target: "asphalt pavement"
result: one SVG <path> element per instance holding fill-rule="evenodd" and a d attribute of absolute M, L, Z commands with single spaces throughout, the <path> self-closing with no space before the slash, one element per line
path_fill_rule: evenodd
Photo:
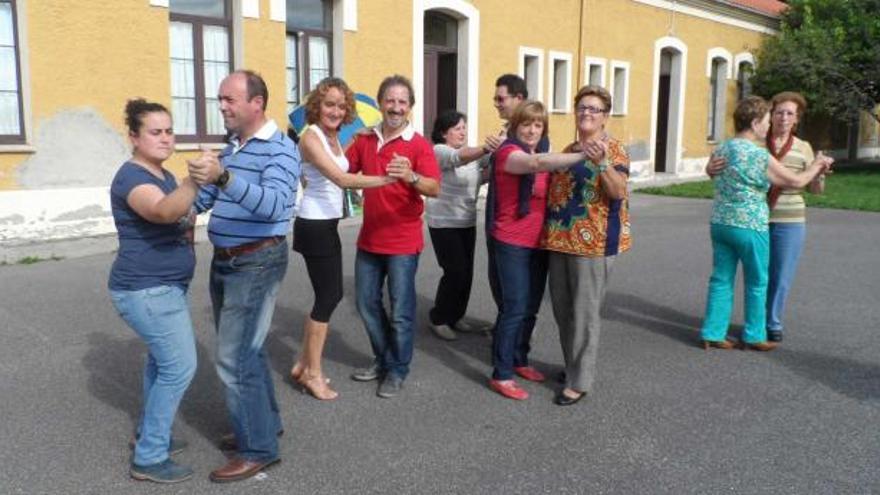
<path fill-rule="evenodd" d="M 469 334 L 450 344 L 436 339 L 425 323 L 440 273 L 428 239 L 417 276 L 418 326 L 411 374 L 400 397 L 390 400 L 375 397 L 375 384 L 351 382 L 349 372 L 370 362 L 369 343 L 354 306 L 353 262 L 357 225 L 342 227 L 345 262 L 345 297 L 333 317 L 325 355 L 325 372 L 341 395 L 335 402 L 320 402 L 295 390 L 285 378 L 300 343 L 303 321 L 313 299 L 301 256 L 293 252 L 267 342 L 286 433 L 280 440 L 282 462 L 255 479 L 221 486 L 208 481 L 208 473 L 225 462 L 214 442 L 229 429 L 223 398 L 212 360 L 215 339 L 207 290 L 210 245 L 198 244 L 198 267 L 191 291 L 191 305 L 198 338 L 199 371 L 182 404 L 174 432 L 191 444 L 177 459 L 194 466 L 196 477 L 180 485 L 162 486 L 129 480 L 127 443 L 140 409 L 143 344 L 113 311 L 105 285 L 113 254 L 0 267 L 0 494 L 240 493 L 271 494 L 859 494 L 880 493 L 880 304 L 880 214 L 809 209 L 806 246 L 788 308 L 786 339 L 776 352 L 704 351 L 696 346 L 712 259 L 707 226 L 711 202 L 637 195 L 632 200 L 634 247 L 615 264 L 606 304 L 595 393 L 572 407 L 552 404 L 556 383 L 524 384 L 532 395 L 525 403 L 505 399 L 489 390 L 490 339 Z M 533 364 L 550 375 L 560 369 L 561 353 L 548 300 L 544 302 L 533 342 Z M 484 242 L 480 232 L 470 316 L 488 322 L 496 317 L 487 282 Z M 742 328 L 741 292 L 738 288 L 733 335 Z"/>

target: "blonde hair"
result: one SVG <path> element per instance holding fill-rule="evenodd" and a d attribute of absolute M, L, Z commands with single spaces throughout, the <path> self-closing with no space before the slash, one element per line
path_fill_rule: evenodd
<path fill-rule="evenodd" d="M 548 117 L 547 111 L 541 102 L 532 100 L 525 100 L 518 105 L 514 111 L 508 123 L 508 137 L 512 138 L 516 138 L 516 131 L 520 125 L 527 124 L 537 120 L 541 121 L 543 124 L 542 138 L 546 138 L 549 132 Z"/>

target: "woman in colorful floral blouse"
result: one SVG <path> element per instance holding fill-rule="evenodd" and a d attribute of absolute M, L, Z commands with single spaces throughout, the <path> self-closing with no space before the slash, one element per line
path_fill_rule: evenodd
<path fill-rule="evenodd" d="M 760 97 L 750 96 L 741 101 L 734 114 L 736 137 L 721 144 L 714 153 L 724 158 L 727 165 L 715 179 L 715 197 L 711 221 L 711 235 L 713 250 L 713 272 L 709 281 L 706 311 L 701 333 L 703 348 L 731 349 L 735 346 L 726 338 L 733 301 L 733 290 L 738 263 L 742 261 L 745 286 L 745 324 L 741 348 L 768 352 L 777 346 L 767 340 L 765 314 L 769 256 L 768 209 L 766 197 L 770 184 L 787 188 L 799 188 L 804 187 L 829 168 L 833 160 L 820 154 L 803 172 L 795 173 L 785 167 L 765 149 L 754 143 L 765 139 L 769 128 L 769 104 Z"/>
<path fill-rule="evenodd" d="M 549 252 L 549 286 L 554 316 L 558 327 L 565 365 L 564 386 L 554 398 L 557 405 L 575 404 L 591 390 L 594 379 L 600 324 L 600 310 L 611 271 L 617 255 L 628 250 L 631 246 L 630 227 L 627 209 L 627 180 L 629 173 L 629 158 L 622 143 L 608 135 L 604 129 L 612 103 L 609 91 L 599 86 L 585 86 L 579 90 L 574 100 L 578 141 L 569 145 L 565 152 L 580 151 L 587 158 L 573 167 L 552 173 L 548 190 L 548 205 L 541 245 Z"/>

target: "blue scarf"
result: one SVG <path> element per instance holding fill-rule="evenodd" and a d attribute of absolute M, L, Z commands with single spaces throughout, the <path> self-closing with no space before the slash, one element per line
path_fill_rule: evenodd
<path fill-rule="evenodd" d="M 495 162 L 496 154 L 493 153 L 489 161 L 489 186 L 487 194 L 486 209 L 486 225 L 487 233 L 493 233 L 495 228 L 496 191 L 495 174 Z M 517 216 L 521 218 L 527 215 L 530 211 L 530 201 L 534 185 L 535 177 L 535 173 L 524 174 L 519 176 L 517 205 Z M 500 149 L 506 145 L 511 144 L 516 146 L 525 153 L 532 154 L 528 146 L 515 138 L 508 137 L 501 145 L 498 149 Z M 536 147 L 535 153 L 544 153 L 549 151 L 550 143 L 548 137 L 542 137 Z"/>

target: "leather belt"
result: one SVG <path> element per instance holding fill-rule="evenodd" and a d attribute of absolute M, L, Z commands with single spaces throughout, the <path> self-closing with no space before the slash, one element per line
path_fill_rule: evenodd
<path fill-rule="evenodd" d="M 227 260 L 239 256 L 259 251 L 265 248 L 277 245 L 285 240 L 285 236 L 275 236 L 248 243 L 242 244 L 237 246 L 222 248 L 215 248 L 214 253 L 215 258 L 222 260 Z"/>

